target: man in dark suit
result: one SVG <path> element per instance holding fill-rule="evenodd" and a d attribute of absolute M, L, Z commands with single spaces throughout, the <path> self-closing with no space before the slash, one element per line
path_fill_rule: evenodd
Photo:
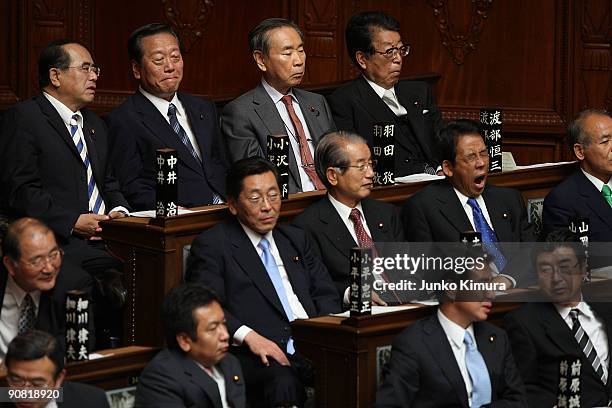
<path fill-rule="evenodd" d="M 57 407 L 70 408 L 81 408 L 85 406 L 95 408 L 110 408 L 104 390 L 88 385 L 64 381 L 66 371 L 64 367 L 65 361 L 65 355 L 63 347 L 54 337 L 42 331 L 34 330 L 17 337 L 10 343 L 4 363 L 7 370 L 6 379 L 9 387 L 19 389 L 28 388 L 52 390 L 62 388 L 62 402 L 49 399 L 28 403 L 24 401 L 19 401 L 14 404 L 6 403 L 0 406 L 22 408 L 41 408 L 51 406 L 54 402 Z"/>
<path fill-rule="evenodd" d="M 612 199 L 610 193 L 612 186 L 612 119 L 609 113 L 602 110 L 588 109 L 578 114 L 577 118 L 568 126 L 568 144 L 580 164 L 580 168 L 551 191 L 545 199 L 543 209 L 543 229 L 546 233 L 558 228 L 567 228 L 573 217 L 585 217 L 589 219 L 589 242 L 612 242 Z"/>
<path fill-rule="evenodd" d="M 403 58 L 409 54 L 410 47 L 402 41 L 399 22 L 392 17 L 380 12 L 361 12 L 350 19 L 346 29 L 346 38 L 348 53 L 355 66 L 360 70 L 361 76 L 338 88 L 328 99 L 337 128 L 341 130 L 349 130 L 364 136 L 372 147 L 374 124 L 386 123 L 395 125 L 394 129 L 395 147 L 395 176 L 403 176 L 416 173 L 426 173 L 435 174 L 439 161 L 434 142 L 435 134 L 443 124 L 440 112 L 428 83 L 417 81 L 399 81 Z"/>
<path fill-rule="evenodd" d="M 192 207 L 218 203 L 225 197 L 224 186 L 226 162 L 223 144 L 220 137 L 217 112 L 212 102 L 178 91 L 183 75 L 183 63 L 178 35 L 167 24 L 149 24 L 134 30 L 128 41 L 128 51 L 134 77 L 139 81 L 139 89 L 121 105 L 112 111 L 106 118 L 112 142 L 112 166 L 124 194 L 134 209 L 146 210 L 155 208 L 156 164 L 156 150 L 163 148 L 176 149 L 178 156 L 178 204 L 185 207 Z"/>
<path fill-rule="evenodd" d="M 289 226 L 277 225 L 281 203 L 276 167 L 262 158 L 254 157 L 236 161 L 229 170 L 226 185 L 229 209 L 234 217 L 204 232 L 193 242 L 187 264 L 187 280 L 208 285 L 219 294 L 223 304 L 229 332 L 236 347 L 231 351 L 240 359 L 244 372 L 249 402 L 262 404 L 266 407 L 303 405 L 305 397 L 303 383 L 312 381 L 309 362 L 294 349 L 289 322 L 297 318 L 302 319 L 338 312 L 340 308 L 337 293 L 326 269 L 312 249 L 310 241 L 302 230 Z"/>
<path fill-rule="evenodd" d="M 271 18 L 260 22 L 249 34 L 249 45 L 258 68 L 262 71 L 262 81 L 256 88 L 242 95 L 224 107 L 221 119 L 221 127 L 231 161 L 254 156 L 267 158 L 267 135 L 289 135 L 290 151 L 288 159 L 289 169 L 289 193 L 309 191 L 325 188 L 315 172 L 313 157 L 314 148 L 322 134 L 335 129 L 330 110 L 323 96 L 296 88 L 304 77 L 306 56 L 303 43 L 303 35 L 296 23 L 280 18 Z"/>
<path fill-rule="evenodd" d="M 436 314 L 412 324 L 393 341 L 391 358 L 383 373 L 384 382 L 378 391 L 375 406 L 379 408 L 388 407 L 416 408 L 435 407 L 526 407 L 525 390 L 514 361 L 507 335 L 503 330 L 485 321 L 491 309 L 494 292 L 487 290 L 451 290 L 438 290 L 440 305 Z M 476 267 L 459 275 L 452 270 L 444 274 L 441 282 L 453 283 L 462 288 L 462 280 L 469 285 L 473 283 L 492 285 L 491 273 L 487 264 L 481 264 L 482 268 Z"/>
<path fill-rule="evenodd" d="M 543 299 L 529 303 L 506 315 L 504 325 L 509 335 L 514 355 L 526 386 L 529 403 L 533 407 L 552 407 L 558 403 L 560 360 L 580 358 L 581 364 L 580 387 L 580 407 L 609 406 L 612 401 L 612 383 L 609 379 L 610 367 L 610 352 L 612 344 L 612 314 L 608 303 L 593 302 L 583 297 L 581 287 L 586 274 L 586 258 L 583 246 L 575 235 L 564 228 L 548 233 L 543 244 L 537 244 L 533 255 Z M 576 333 L 581 331 L 581 342 L 577 342 Z M 586 346 L 590 350 L 588 358 L 584 352 Z"/>
<path fill-rule="evenodd" d="M 135 406 L 145 408 L 159 406 L 213 408 L 221 408 L 226 407 L 241 408 L 246 404 L 244 380 L 239 362 L 233 355 L 227 353 L 229 346 L 229 339 L 223 310 L 216 295 L 209 289 L 198 284 L 183 284 L 170 290 L 165 299 L 162 308 L 162 322 L 165 329 L 167 348 L 161 351 L 145 368 L 140 376 L 139 380 Z"/>
<path fill-rule="evenodd" d="M 478 123 L 470 120 L 459 120 L 449 123 L 440 131 L 438 145 L 445 179 L 432 183 L 409 198 L 403 208 L 401 217 L 407 240 L 413 242 L 458 242 L 462 233 L 468 231 L 480 231 L 488 252 L 497 257 L 496 267 L 498 272 L 503 272 L 505 261 L 510 261 L 511 253 L 500 254 L 504 249 L 499 243 L 535 241 L 532 227 L 527 221 L 526 209 L 520 192 L 512 189 L 487 185 L 489 161 L 488 151 L 483 138 L 480 133 Z M 520 272 L 523 276 L 517 275 L 512 278 L 507 275 L 500 275 L 499 279 L 506 279 L 507 285 L 513 286 L 518 278 L 528 279 L 525 269 L 512 262 L 512 270 Z M 515 252 L 515 248 L 510 248 L 509 252 Z"/>
<path fill-rule="evenodd" d="M 341 132 L 326 133 L 316 147 L 315 162 L 318 175 L 327 187 L 328 195 L 310 206 L 294 219 L 293 224 L 307 231 L 316 244 L 314 247 L 329 271 L 341 298 L 347 304 L 348 298 L 350 262 L 349 257 L 351 248 L 359 246 L 370 247 L 376 242 L 402 242 L 404 238 L 400 220 L 395 206 L 368 198 L 373 186 L 373 164 L 370 150 L 366 142 L 361 136 L 348 132 Z M 386 305 L 385 300 L 396 303 L 401 301 L 392 297 L 382 299 L 375 293 L 372 298 L 376 304 Z"/>
<path fill-rule="evenodd" d="M 128 205 L 111 173 L 108 143 L 105 124 L 99 117 L 84 107 L 94 100 L 96 84 L 100 71 L 86 48 L 71 40 L 56 40 L 42 50 L 38 63 L 39 85 L 43 94 L 17 104 L 4 115 L 0 136 L 0 208 L 10 217 L 30 216 L 41 219 L 53 230 L 68 259 L 88 272 L 100 282 L 104 298 L 117 308 L 123 304 L 126 294 L 118 276 L 123 264 L 107 251 L 104 242 L 100 240 L 100 221 L 126 216 Z M 120 318 L 112 317 L 98 328 L 116 323 L 112 335 L 119 335 Z M 109 314 L 97 316 L 98 324 L 102 322 Z"/>
<path fill-rule="evenodd" d="M 2 242 L 3 261 L 0 270 L 0 361 L 4 355 L 11 340 L 19 334 L 36 328 L 57 336 L 59 342 L 64 345 L 65 325 L 65 293 L 70 290 L 90 290 L 92 282 L 90 277 L 86 272 L 67 262 L 62 262 L 63 251 L 59 248 L 53 232 L 40 221 L 30 218 L 23 218 L 15 221 L 10 225 Z"/>

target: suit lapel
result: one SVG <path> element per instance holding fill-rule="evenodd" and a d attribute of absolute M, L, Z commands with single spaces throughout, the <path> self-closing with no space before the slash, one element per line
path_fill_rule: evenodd
<path fill-rule="evenodd" d="M 232 407 L 236 406 L 236 401 L 234 401 L 236 390 L 236 384 L 244 380 L 238 376 L 239 372 L 235 371 L 230 363 L 228 358 L 223 358 L 217 366 L 222 373 L 225 381 L 225 388 L 226 398 L 229 406 Z"/>
<path fill-rule="evenodd" d="M 263 135 L 264 139 L 269 135 L 287 135 L 288 131 L 286 130 L 285 125 L 275 105 L 270 97 L 261 83 L 260 83 L 253 93 L 253 105 L 255 113 L 257 114 L 267 131 L 267 135 Z M 298 189 L 301 190 L 301 183 L 299 173 L 292 148 L 290 143 L 289 148 L 289 173 Z M 262 145 L 265 146 L 268 140 L 262 140 Z"/>
<path fill-rule="evenodd" d="M 92 167 L 92 171 L 96 184 L 99 189 L 99 193 L 103 195 L 103 188 L 105 180 L 105 175 L 100 166 L 100 162 L 95 142 L 97 137 L 96 132 L 100 133 L 102 129 L 97 129 L 92 126 L 91 120 L 89 120 L 91 114 L 86 110 L 82 109 L 81 112 L 83 116 L 83 134 L 87 148 L 89 159 Z"/>
<path fill-rule="evenodd" d="M 352 236 L 338 213 L 329 200 L 328 196 L 324 196 L 317 205 L 319 208 L 319 218 L 323 232 L 342 255 L 348 259 L 350 253 L 350 249 L 358 245 Z"/>
<path fill-rule="evenodd" d="M 594 214 L 597 214 L 601 221 L 606 224 L 612 230 L 612 208 L 605 200 L 602 195 L 588 179 L 584 175 L 580 169 L 578 169 L 579 174 L 578 193 L 583 197 L 587 204 Z"/>
<path fill-rule="evenodd" d="M 185 355 L 180 357 L 184 359 L 183 365 L 185 374 L 189 377 L 191 382 L 202 389 L 206 394 L 213 404 L 214 408 L 222 408 L 221 398 L 217 384 L 213 379 L 188 356 Z"/>
<path fill-rule="evenodd" d="M 474 230 L 459 200 L 450 183 L 446 180 L 438 184 L 438 191 L 437 202 L 439 206 L 440 215 L 444 218 L 456 229 L 457 233 L 456 241 L 458 242 L 462 232 Z"/>
<path fill-rule="evenodd" d="M 478 350 L 481 354 L 488 370 L 491 384 L 492 394 L 494 398 L 497 385 L 497 379 L 504 374 L 496 371 L 496 369 L 499 365 L 499 362 L 504 360 L 503 351 L 497 348 L 497 343 L 495 334 L 487 330 L 485 325 L 480 324 L 478 321 L 473 324 L 474 332 Z"/>
<path fill-rule="evenodd" d="M 268 301 L 284 316 L 286 315 L 277 293 L 259 255 L 241 226 L 238 221 L 232 220 L 229 224 L 233 258 L 242 269 L 247 276 L 251 279 L 253 283 Z"/>
<path fill-rule="evenodd" d="M 203 175 L 203 170 L 201 165 L 191 154 L 184 145 L 176 133 L 165 118 L 155 106 L 141 93 L 138 90 L 134 96 L 134 103 L 136 110 L 140 113 L 143 126 L 148 129 L 153 136 L 161 140 L 163 145 L 169 148 L 174 149 L 178 152 L 180 160 L 188 167 Z"/>
<path fill-rule="evenodd" d="M 366 221 L 374 242 L 389 242 L 394 240 L 394 238 L 389 236 L 390 232 L 388 223 L 383 222 L 388 219 L 389 214 L 384 214 L 376 211 L 376 209 L 372 206 L 373 200 L 366 198 L 361 201 L 362 207 Z"/>
<path fill-rule="evenodd" d="M 375 123 L 384 122 L 398 124 L 398 118 L 394 113 L 382 100 L 362 76 L 357 82 L 357 89 L 359 94 L 359 98 L 358 102 L 363 106 L 365 111 L 370 113 L 373 122 Z M 368 132 L 365 136 L 370 142 L 372 138 L 372 132 Z"/>
<path fill-rule="evenodd" d="M 427 335 L 426 347 L 430 350 L 432 356 L 435 361 L 456 393 L 457 398 L 461 403 L 461 407 L 468 408 L 468 397 L 464 381 L 447 337 L 440 324 L 436 313 L 435 313 L 424 322 L 424 330 Z"/>
<path fill-rule="evenodd" d="M 408 122 L 412 128 L 415 137 L 421 147 L 426 158 L 431 157 L 431 152 L 429 149 L 429 141 L 425 139 L 431 138 L 431 135 L 426 135 L 424 129 L 424 118 L 423 111 L 424 103 L 419 98 L 419 97 L 411 93 L 406 93 L 402 91 L 401 83 L 398 83 L 395 88 L 396 95 L 401 105 L 406 109 Z"/>
<path fill-rule="evenodd" d="M 55 130 L 63 141 L 67 144 L 69 148 L 75 155 L 80 162 L 81 160 L 79 153 L 66 126 L 62 120 L 59 114 L 53 106 L 44 95 L 39 95 L 36 100 L 40 107 L 42 112 L 46 117 L 48 122 Z"/>
<path fill-rule="evenodd" d="M 202 125 L 205 118 L 211 120 L 214 118 L 206 118 L 203 111 L 194 109 L 196 107 L 186 102 L 181 94 L 177 94 L 177 95 L 185 110 L 189 124 L 199 146 L 202 159 L 204 163 L 210 158 L 209 154 L 211 151 L 211 135 L 205 134 L 205 130 Z"/>
<path fill-rule="evenodd" d="M 575 340 L 571 331 L 559 314 L 552 303 L 542 303 L 539 312 L 541 317 L 539 319 L 548 338 L 554 344 L 565 354 L 569 356 L 581 356 L 582 352 Z"/>
<path fill-rule="evenodd" d="M 510 212 L 507 207 L 507 203 L 501 201 L 494 195 L 490 193 L 490 188 L 486 187 L 482 194 L 489 214 L 493 229 L 499 242 L 508 242 L 513 241 L 512 230 L 510 223 Z"/>
<path fill-rule="evenodd" d="M 293 92 L 298 102 L 303 115 L 311 137 L 313 145 L 315 147 L 322 133 L 330 129 L 322 129 L 318 117 L 320 114 L 319 110 L 313 104 L 308 94 L 296 88 L 293 88 Z"/>

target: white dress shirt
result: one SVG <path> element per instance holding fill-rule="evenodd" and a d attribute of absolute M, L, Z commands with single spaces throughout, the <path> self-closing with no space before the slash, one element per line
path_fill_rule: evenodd
<path fill-rule="evenodd" d="M 266 238 L 270 244 L 270 251 L 276 262 L 290 307 L 293 314 L 293 319 L 308 319 L 308 316 L 297 296 L 293 290 L 287 273 L 274 240 L 272 231 L 268 232 L 265 236 L 260 235 L 241 223 L 240 223 L 261 259 L 262 251 L 258 246 L 262 238 Z M 247 326 L 243 325 L 236 330 L 233 337 L 234 344 L 239 345 L 243 343 L 245 336 L 253 330 Z"/>
<path fill-rule="evenodd" d="M 222 371 L 215 366 L 213 366 L 207 369 L 202 365 L 198 362 L 194 360 L 195 364 L 202 369 L 204 373 L 212 378 L 216 382 L 221 400 L 222 408 L 229 408 L 229 404 L 227 402 L 225 379 Z"/>
<path fill-rule="evenodd" d="M 199 158 L 202 159 L 202 156 L 199 145 L 191 128 L 186 112 L 182 103 L 175 92 L 172 100 L 168 101 L 151 94 L 146 91 L 141 87 L 139 87 L 139 91 L 156 107 L 164 119 L 170 124 L 170 120 L 168 114 L 168 109 L 171 102 L 176 106 L 176 115 L 179 123 L 186 133 Z"/>
<path fill-rule="evenodd" d="M 9 343 L 18 335 L 18 326 L 20 315 L 20 309 L 23 301 L 27 293 L 20 287 L 17 284 L 10 275 L 8 277 L 0 314 L 0 360 L 4 359 Z M 38 313 L 41 292 L 37 291 L 29 292 L 35 306 L 35 314 L 37 317 Z"/>
<path fill-rule="evenodd" d="M 300 154 L 300 149 L 297 132 L 294 127 L 286 107 L 282 100 L 283 95 L 270 85 L 262 78 L 262 85 L 272 100 L 283 122 L 289 138 L 300 176 L 300 180 L 303 192 L 317 190 L 302 166 L 302 160 Z M 294 110 L 304 129 L 306 140 L 311 153 L 314 159 L 314 147 L 312 138 L 300 106 L 299 102 L 291 90 L 286 94 L 292 96 L 293 106 Z"/>
<path fill-rule="evenodd" d="M 371 81 L 366 77 L 364 75 L 364 78 L 369 85 L 371 86 L 374 91 L 393 112 L 394 112 L 396 116 L 402 116 L 407 114 L 407 110 L 400 103 L 395 91 L 394 86 L 388 90 Z M 396 107 L 389 104 L 383 97 L 386 93 L 391 97 L 397 105 Z"/>
<path fill-rule="evenodd" d="M 74 114 L 78 114 L 77 124 L 78 122 L 78 128 L 77 132 L 79 136 L 83 141 L 85 150 L 88 154 L 88 150 L 87 142 L 83 135 L 83 124 L 84 122 L 82 114 L 80 111 L 81 110 L 74 112 L 65 105 L 60 101 L 49 94 L 43 91 L 43 94 L 57 111 L 69 132 L 71 131 L 71 127 L 70 123 Z M 130 214 L 126 207 L 120 206 L 116 206 L 107 213 L 118 211 L 124 212 L 126 214 Z M 97 185 L 99 194 L 103 193 Z"/>
<path fill-rule="evenodd" d="M 439 308 L 436 315 L 446 335 L 459 368 L 464 381 L 468 398 L 468 406 L 471 406 L 472 392 L 473 387 L 467 367 L 465 357 L 466 351 L 466 346 L 464 342 L 465 332 L 468 331 L 476 343 L 473 326 L 471 323 L 466 330 L 465 329 L 447 318 Z"/>
<path fill-rule="evenodd" d="M 581 301 L 576 307 L 565 307 L 555 304 L 556 309 L 571 331 L 573 326 L 573 322 L 569 312 L 573 309 L 579 309 L 578 319 L 583 329 L 591 341 L 596 351 L 602 365 L 603 370 L 607 377 L 608 373 L 609 355 L 608 342 L 606 330 L 605 326 L 601 320 L 593 312 L 588 303 Z"/>
<path fill-rule="evenodd" d="M 585 171 L 585 170 L 581 168 L 581 170 L 585 176 L 595 187 L 599 192 L 601 192 L 603 188 L 604 184 L 606 184 L 612 189 L 612 178 L 608 180 L 608 182 L 607 183 L 603 183 L 601 180 Z"/>

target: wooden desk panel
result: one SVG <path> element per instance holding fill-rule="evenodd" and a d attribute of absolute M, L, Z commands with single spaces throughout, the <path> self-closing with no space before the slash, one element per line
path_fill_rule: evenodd
<path fill-rule="evenodd" d="M 220 221 L 228 214 L 226 205 L 202 207 L 200 212 L 164 219 L 130 218 L 102 222 L 103 231 L 102 235 L 112 252 L 125 261 L 125 280 L 129 295 L 125 313 L 126 329 L 126 344 L 161 346 L 163 341 L 159 319 L 160 308 L 164 295 L 168 290 L 181 282 L 183 270 L 183 247 L 191 242 L 199 233 Z M 568 176 L 574 170 L 574 165 L 566 164 L 558 166 L 516 171 L 491 175 L 488 182 L 497 185 L 515 188 L 521 191 L 526 199 L 544 197 L 548 191 Z M 402 206 L 405 200 L 428 183 L 421 182 L 376 188 L 370 197 Z M 291 196 L 282 206 L 280 221 L 287 222 L 309 205 L 322 197 L 325 192 L 311 192 Z"/>

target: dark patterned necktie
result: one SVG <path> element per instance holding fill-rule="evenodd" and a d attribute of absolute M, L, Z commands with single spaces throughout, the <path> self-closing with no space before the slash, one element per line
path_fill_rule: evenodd
<path fill-rule="evenodd" d="M 579 321 L 578 317 L 581 312 L 577 309 L 571 309 L 570 314 L 573 323 L 572 332 L 580 348 L 583 352 L 587 359 L 592 365 L 594 370 L 604 385 L 607 383 L 607 377 L 596 350 L 587 334 L 582 327 Z"/>
<path fill-rule="evenodd" d="M 20 335 L 28 332 L 33 330 L 35 326 L 36 318 L 36 308 L 30 294 L 26 294 L 21 304 L 20 309 L 20 314 L 18 324 L 18 334 Z"/>

